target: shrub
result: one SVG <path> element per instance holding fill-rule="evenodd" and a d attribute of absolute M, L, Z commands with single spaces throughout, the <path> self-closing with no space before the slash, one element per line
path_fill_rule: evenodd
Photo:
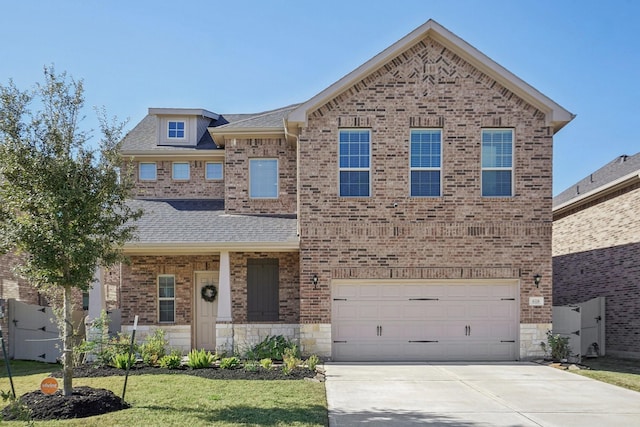
<path fill-rule="evenodd" d="M 318 356 L 314 354 L 315 355 L 312 355 L 307 359 L 306 364 L 309 370 L 314 371 L 316 370 L 316 366 L 318 365 L 320 361 Z"/>
<path fill-rule="evenodd" d="M 284 362 L 282 370 L 285 375 L 289 375 L 294 369 L 302 363 L 301 359 L 299 357 L 299 352 L 297 346 L 293 345 L 293 346 L 286 349 L 285 350 L 283 358 L 283 362 Z"/>
<path fill-rule="evenodd" d="M 269 358 L 273 360 L 283 360 L 284 352 L 285 350 L 293 345 L 288 339 L 281 335 L 276 336 L 269 336 L 249 350 L 246 355 L 247 359 L 256 360 L 260 360 L 264 358 Z"/>
<path fill-rule="evenodd" d="M 156 329 L 153 334 L 147 335 L 144 342 L 140 348 L 140 353 L 145 364 L 152 366 L 156 366 L 161 358 L 162 358 L 167 354 L 165 349 L 168 344 L 168 342 L 165 337 L 165 332 L 161 329 Z"/>
<path fill-rule="evenodd" d="M 211 367 L 215 360 L 213 354 L 209 351 L 203 349 L 199 350 L 193 350 L 190 351 L 186 358 L 188 358 L 187 365 L 193 369 L 199 369 Z"/>
<path fill-rule="evenodd" d="M 264 358 L 259 361 L 261 367 L 267 370 L 268 370 L 272 369 L 273 365 L 273 363 L 272 359 L 268 358 Z"/>
<path fill-rule="evenodd" d="M 558 334 L 554 335 L 551 331 L 547 331 L 547 343 L 542 342 L 541 346 L 545 353 L 549 354 L 553 360 L 559 361 L 566 360 L 569 356 L 571 354 L 571 350 L 569 344 L 569 337 L 563 337 Z"/>
<path fill-rule="evenodd" d="M 259 371 L 260 367 L 260 363 L 259 362 L 254 360 L 251 360 L 244 363 L 244 370 L 248 372 L 255 372 Z"/>
<path fill-rule="evenodd" d="M 172 351 L 171 354 L 163 356 L 159 361 L 159 366 L 163 368 L 170 369 L 177 369 L 181 367 L 182 358 L 181 354 L 177 351 Z"/>
<path fill-rule="evenodd" d="M 240 366 L 240 360 L 236 357 L 227 357 L 221 359 L 220 366 L 221 369 L 234 369 Z"/>
<path fill-rule="evenodd" d="M 135 362 L 135 355 L 126 353 L 127 354 L 119 354 L 115 355 L 112 361 L 113 366 L 119 369 L 126 369 L 132 367 Z"/>

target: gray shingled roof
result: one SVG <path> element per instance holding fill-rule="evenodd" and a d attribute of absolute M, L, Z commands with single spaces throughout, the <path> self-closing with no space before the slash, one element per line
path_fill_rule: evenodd
<path fill-rule="evenodd" d="M 590 175 L 586 177 L 554 197 L 553 202 L 554 207 L 559 206 L 583 195 L 606 185 L 618 179 L 635 172 L 640 173 L 640 153 L 630 156 L 624 155 L 617 157 L 606 165 Z"/>
<path fill-rule="evenodd" d="M 124 137 L 121 150 L 125 152 L 132 151 L 168 151 L 177 152 L 194 150 L 194 147 L 190 146 L 157 145 L 158 138 L 157 134 L 158 124 L 158 116 L 154 115 L 147 115 Z M 283 120 L 289 112 L 296 108 L 298 104 L 264 112 L 247 114 L 220 114 L 219 120 L 212 120 L 210 127 L 225 129 L 248 128 L 272 128 L 281 129 L 283 126 Z M 217 148 L 209 132 L 205 132 L 195 149 L 197 150 L 206 149 L 217 149 Z"/>
<path fill-rule="evenodd" d="M 217 127 L 220 129 L 231 128 L 235 129 L 242 128 L 275 128 L 279 129 L 283 127 L 283 119 L 287 116 L 289 112 L 295 109 L 300 104 L 296 104 L 278 109 L 251 115 L 247 115 L 243 118 L 237 121 L 231 121 L 225 114 L 224 116 L 230 123 Z"/>
<path fill-rule="evenodd" d="M 220 200 L 144 200 L 138 199 L 128 201 L 134 209 L 142 209 L 144 213 L 137 223 L 137 239 L 133 244 L 224 244 L 233 243 L 244 244 L 257 243 L 294 244 L 298 243 L 297 228 L 297 221 L 294 215 L 269 216 L 265 215 L 229 215 L 224 213 L 224 202 Z"/>
<path fill-rule="evenodd" d="M 294 245 L 298 242 L 297 231 L 297 221 L 294 215 L 271 216 L 257 215 L 225 215 L 223 200 L 144 200 L 138 199 L 129 201 L 132 207 L 143 209 L 144 214 L 137 222 L 137 239 L 131 244 L 212 244 L 242 244 L 259 243 L 290 244 Z"/>

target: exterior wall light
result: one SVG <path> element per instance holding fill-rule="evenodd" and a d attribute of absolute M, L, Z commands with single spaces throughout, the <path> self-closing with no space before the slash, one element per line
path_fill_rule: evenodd
<path fill-rule="evenodd" d="M 313 290 L 317 290 L 318 278 L 317 274 L 314 274 L 312 278 L 312 282 L 314 286 Z"/>
<path fill-rule="evenodd" d="M 538 274 L 535 274 L 533 277 L 536 288 L 539 288 L 539 286 L 542 276 Z"/>

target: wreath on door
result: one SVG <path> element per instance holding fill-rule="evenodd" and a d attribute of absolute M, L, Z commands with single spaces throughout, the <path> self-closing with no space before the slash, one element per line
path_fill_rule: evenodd
<path fill-rule="evenodd" d="M 201 295 L 202 299 L 208 302 L 213 302 L 215 299 L 217 295 L 217 289 L 213 284 L 209 284 L 204 286 L 201 288 Z"/>

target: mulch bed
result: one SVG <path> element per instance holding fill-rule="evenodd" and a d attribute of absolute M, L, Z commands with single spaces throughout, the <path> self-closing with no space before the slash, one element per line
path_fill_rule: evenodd
<path fill-rule="evenodd" d="M 46 395 L 39 390 L 27 393 L 21 396 L 16 403 L 9 405 L 2 410 L 2 420 L 43 420 L 81 418 L 93 416 L 129 408 L 129 405 L 111 391 L 83 386 L 73 388 L 72 396 L 64 397 L 61 390 L 51 395 Z M 209 379 L 234 380 L 298 380 L 316 377 L 316 373 L 307 369 L 299 368 L 294 369 L 289 375 L 285 375 L 279 368 L 268 370 L 261 368 L 253 373 L 242 368 L 238 369 L 224 369 L 216 368 L 192 369 L 184 367 L 179 369 L 167 369 L 138 365 L 134 365 L 129 372 L 129 376 L 155 374 L 184 375 L 191 375 Z M 87 377 L 122 376 L 127 373 L 123 370 L 107 366 L 98 367 L 87 364 L 82 366 L 74 368 L 74 378 Z M 62 379 L 62 371 L 56 371 L 51 376 Z"/>

